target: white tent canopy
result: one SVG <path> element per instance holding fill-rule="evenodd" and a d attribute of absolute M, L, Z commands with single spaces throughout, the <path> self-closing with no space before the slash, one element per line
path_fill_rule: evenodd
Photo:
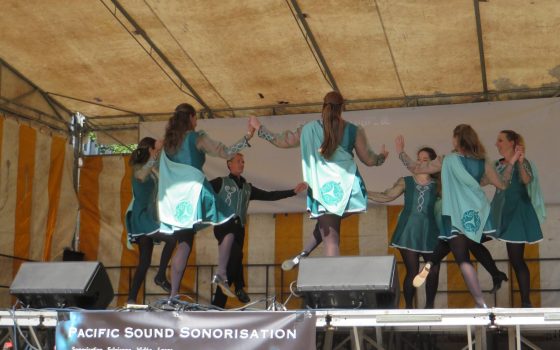
<path fill-rule="evenodd" d="M 560 87 L 560 42 L 556 39 L 560 28 L 560 3 L 556 0 L 455 0 L 412 1 L 376 0 L 226 0 L 222 1 L 172 0 L 27 1 L 5 0 L 0 14 L 1 104 L 3 111 L 16 111 L 28 118 L 40 119 L 35 112 L 18 107 L 22 105 L 36 109 L 36 90 L 47 102 L 66 113 L 42 112 L 55 116 L 45 121 L 50 125 L 69 118 L 71 112 L 80 111 L 89 117 L 90 128 L 108 131 L 124 142 L 136 141 L 138 124 L 143 121 L 166 120 L 177 103 L 189 102 L 211 117 L 243 117 L 249 114 L 272 115 L 318 112 L 324 93 L 336 88 L 345 96 L 349 110 L 472 102 L 554 96 Z M 32 88 L 13 89 L 12 72 L 18 72 L 32 84 Z"/>

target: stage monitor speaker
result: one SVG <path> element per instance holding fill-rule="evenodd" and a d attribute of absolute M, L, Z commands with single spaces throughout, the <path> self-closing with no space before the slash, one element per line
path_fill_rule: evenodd
<path fill-rule="evenodd" d="M 301 259 L 299 269 L 296 292 L 302 295 L 304 300 L 304 307 L 316 309 L 321 308 L 341 308 L 345 309 L 352 308 L 386 309 L 398 307 L 400 290 L 395 257 L 391 256 L 376 256 L 312 257 Z"/>
<path fill-rule="evenodd" d="M 25 262 L 21 266 L 10 287 L 10 293 L 18 298 L 23 304 L 32 308 L 52 308 L 75 307 L 86 309 L 105 309 L 113 299 L 114 293 L 111 283 L 103 265 L 99 262 Z"/>

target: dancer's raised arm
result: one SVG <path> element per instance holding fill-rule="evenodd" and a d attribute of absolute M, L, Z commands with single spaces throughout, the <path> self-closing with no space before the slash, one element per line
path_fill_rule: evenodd
<path fill-rule="evenodd" d="M 252 116 L 249 120 L 249 125 L 254 128 L 258 132 L 258 136 L 268 141 L 277 147 L 282 148 L 292 148 L 300 146 L 300 140 L 301 132 L 303 125 L 298 127 L 295 131 L 287 130 L 283 131 L 279 133 L 276 133 L 268 129 L 263 125 L 260 122 L 256 117 Z"/>
<path fill-rule="evenodd" d="M 501 190 L 503 190 L 507 188 L 510 182 L 512 174 L 513 167 L 518 160 L 521 155 L 521 151 L 517 150 L 514 154 L 510 161 L 505 163 L 505 168 L 501 174 L 498 173 L 492 163 L 488 161 L 485 162 L 485 171 L 484 175 L 481 180 L 480 184 L 483 186 L 490 184 Z"/>
<path fill-rule="evenodd" d="M 245 148 L 250 147 L 249 141 L 253 135 L 250 131 L 236 142 L 230 146 L 226 146 L 221 142 L 213 139 L 204 131 L 199 131 L 198 136 L 196 142 L 197 149 L 211 156 L 215 157 L 219 157 L 225 159 L 230 159 L 238 153 Z"/>
<path fill-rule="evenodd" d="M 420 162 L 415 160 L 408 156 L 404 149 L 405 145 L 404 138 L 401 134 L 395 138 L 395 145 L 397 153 L 399 158 L 403 164 L 408 170 L 414 174 L 433 174 L 441 172 L 443 158 L 440 156 L 433 160 L 425 161 Z"/>

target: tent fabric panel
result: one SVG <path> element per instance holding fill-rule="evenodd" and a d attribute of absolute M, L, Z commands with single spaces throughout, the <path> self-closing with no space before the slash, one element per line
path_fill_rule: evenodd
<path fill-rule="evenodd" d="M 4 34 L 0 40 L 0 46 L 5 47 L 1 54 L 6 61 L 16 63 L 15 68 L 27 77 L 38 77 L 33 81 L 45 91 L 59 93 L 92 102 L 98 102 L 123 108 L 127 107 L 137 112 L 153 112 L 149 106 L 164 105 L 170 101 L 186 101 L 200 107 L 193 99 L 185 97 L 145 51 L 111 14 L 112 9 L 107 9 L 102 2 L 77 1 L 68 3 L 62 0 L 55 0 L 47 2 L 28 2 L 10 1 L 4 4 L 0 31 Z M 90 115 L 98 115 L 100 110 L 95 104 L 80 105 L 80 112 Z M 70 109 L 76 111 L 74 100 L 69 100 L 64 104 Z M 36 54 L 41 52 L 41 64 L 36 64 Z M 158 94 L 145 92 L 158 90 Z"/>
<path fill-rule="evenodd" d="M 314 0 L 301 3 L 302 12 L 306 15 L 306 19 L 340 90 L 346 99 L 352 100 L 391 97 L 402 97 L 403 93 L 397 79 L 397 74 L 391 60 L 389 48 L 385 39 L 382 26 L 379 21 L 375 5 L 371 2 L 357 0 L 337 1 L 333 0 L 329 1 Z"/>
<path fill-rule="evenodd" d="M 17 173 L 17 167 L 20 149 L 16 146 L 19 144 L 19 126 L 20 124 L 10 119 L 0 118 L 0 122 L 2 126 L 2 132 L 0 135 L 1 152 L 0 157 L 1 164 L 0 169 L 0 189 L 3 194 L 0 198 L 0 222 L 3 222 L 0 226 L 0 235 L 3 239 L 0 240 L 0 254 L 13 255 L 14 251 L 14 243 L 15 237 L 14 233 L 15 227 L 15 214 L 17 203 L 16 195 Z"/>
<path fill-rule="evenodd" d="M 56 136 L 52 138 L 52 142 L 49 158 L 50 162 L 48 182 L 48 211 L 45 229 L 45 242 L 42 260 L 46 261 L 50 260 L 53 246 L 53 239 L 55 236 L 56 224 L 61 201 L 62 183 L 64 171 L 64 165 L 66 150 L 66 140 Z M 65 236 L 70 237 L 72 236 L 73 230 L 68 230 Z M 62 237 L 57 237 L 58 242 L 66 240 L 59 239 Z M 67 239 L 66 244 L 70 243 Z"/>
<path fill-rule="evenodd" d="M 180 1 L 167 1 L 163 3 L 158 1 L 148 1 L 140 2 L 133 0 L 125 0 L 120 3 L 172 63 L 194 89 L 198 93 L 202 96 L 203 101 L 214 108 L 228 108 L 228 104 L 214 87 L 212 83 L 191 56 L 189 51 L 190 47 L 182 45 L 178 38 L 189 33 L 189 15 L 191 7 L 188 2 Z M 188 88 L 184 85 L 182 89 L 186 99 L 190 100 Z M 173 101 L 177 104 L 182 101 Z M 215 7 L 209 4 L 209 8 Z"/>
<path fill-rule="evenodd" d="M 300 103 L 308 100 L 319 101 L 326 90 L 330 89 L 323 77 L 300 31 L 286 2 L 273 0 L 223 1 L 213 6 L 205 1 L 192 1 L 188 3 L 176 1 L 167 3 L 160 16 L 173 34 L 195 62 L 200 70 L 231 107 L 240 107 L 275 104 L 281 101 Z M 206 96 L 206 91 L 202 89 L 201 94 Z"/>
<path fill-rule="evenodd" d="M 26 259 L 30 258 L 31 232 L 32 205 L 33 195 L 33 187 L 35 159 L 36 131 L 27 125 L 21 125 L 19 128 L 19 141 L 18 148 L 20 151 L 18 159 L 17 168 L 16 197 L 13 255 L 17 257 Z M 13 274 L 17 273 L 21 262 L 20 260 L 15 260 Z"/>
<path fill-rule="evenodd" d="M 74 188 L 73 179 L 74 157 L 73 149 L 66 139 L 63 139 L 64 145 L 64 153 L 60 149 L 61 138 L 57 138 L 56 143 L 56 148 L 57 154 L 54 158 L 54 163 L 58 157 L 63 157 L 64 161 L 60 183 L 59 202 L 58 207 L 54 207 L 53 203 L 49 204 L 56 212 L 56 221 L 54 234 L 50 252 L 50 260 L 60 260 L 64 249 L 72 247 L 73 239 L 75 233 L 78 216 L 79 203 L 77 194 Z"/>
<path fill-rule="evenodd" d="M 60 260 L 62 249 L 70 245 L 77 216 L 68 216 L 72 209 L 77 210 L 77 203 L 71 180 L 72 169 L 64 166 L 72 162 L 72 158 L 65 157 L 66 139 L 51 135 L 44 130 L 37 129 L 25 123 L 19 123 L 10 118 L 0 118 L 0 142 L 1 146 L 0 161 L 0 183 L 3 195 L 0 204 L 0 253 L 8 256 L 0 258 L 0 269 L 11 272 L 0 275 L 0 285 L 9 286 L 23 259 L 42 261 Z M 1 290 L 0 295 L 0 304 L 10 306 L 13 299 L 8 295 L 7 290 Z M 66 217 L 59 215 L 59 208 L 66 208 Z M 66 179 L 67 183 L 60 181 L 61 177 Z M 66 225 L 72 228 L 67 230 L 63 229 Z M 62 156 L 56 160 L 56 155 Z"/>
<path fill-rule="evenodd" d="M 49 135 L 42 132 L 36 132 L 36 142 L 34 152 L 34 167 L 33 186 L 31 208 L 31 216 L 30 235 L 33 237 L 30 243 L 29 257 L 34 260 L 42 260 L 45 249 L 45 237 L 46 239 L 45 229 L 48 217 L 49 206 L 51 203 L 49 199 L 49 171 L 52 164 L 50 158 L 52 139 Z"/>
<path fill-rule="evenodd" d="M 445 93 L 473 92 L 482 91 L 482 86 L 479 55 L 473 2 L 469 0 L 453 1 L 440 0 L 425 2 L 404 1 L 397 3 L 387 0 L 379 0 L 379 10 L 383 19 L 406 95 L 431 95 Z"/>
<path fill-rule="evenodd" d="M 480 2 L 482 27 L 484 35 L 484 46 L 486 61 L 489 87 L 493 90 L 501 90 L 534 88 L 560 85 L 560 42 L 557 37 L 560 30 L 560 9 L 558 1 L 552 0 L 529 1 L 517 0 L 493 0 L 486 2 Z"/>
<path fill-rule="evenodd" d="M 137 249 L 128 249 L 127 244 L 127 232 L 125 220 L 126 211 L 132 199 L 132 185 L 131 181 L 132 175 L 132 168 L 128 165 L 130 156 L 122 157 L 122 167 L 124 170 L 120 185 L 120 201 L 119 205 L 122 231 L 120 237 L 120 244 L 123 248 L 121 252 L 119 266 L 136 266 L 139 258 L 138 251 Z M 128 274 L 121 272 L 118 281 L 118 292 L 123 295 L 118 297 L 117 305 L 122 305 L 128 301 L 127 295 L 130 286 Z M 142 290 L 140 290 L 139 297 L 142 297 Z"/>
<path fill-rule="evenodd" d="M 99 181 L 100 174 L 103 170 L 103 162 L 101 157 L 84 157 L 83 164 L 80 169 L 79 192 L 80 209 L 79 244 L 79 250 L 85 254 L 85 260 L 92 261 L 98 260 L 99 242 L 101 224 L 100 220 L 99 195 L 100 188 Z"/>

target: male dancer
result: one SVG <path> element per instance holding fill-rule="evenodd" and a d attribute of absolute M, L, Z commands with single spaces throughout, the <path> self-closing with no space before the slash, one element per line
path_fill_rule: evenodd
<path fill-rule="evenodd" d="M 247 182 L 245 178 L 241 176 L 244 170 L 245 163 L 243 154 L 237 153 L 233 158 L 227 161 L 227 166 L 230 172 L 229 176 L 216 178 L 210 182 L 214 190 L 235 212 L 238 216 L 235 220 L 219 226 L 214 226 L 214 234 L 219 241 L 224 233 L 230 232 L 234 232 L 234 241 L 227 267 L 227 276 L 229 285 L 234 284 L 236 297 L 242 302 L 247 303 L 251 301 L 244 289 L 243 265 L 242 265 L 245 234 L 246 215 L 250 200 L 258 200 L 273 201 L 291 197 L 307 189 L 307 183 L 299 183 L 293 190 L 279 191 L 268 191 L 262 190 Z M 226 297 L 218 287 L 212 301 L 213 305 L 224 308 L 227 301 L 227 295 Z"/>

